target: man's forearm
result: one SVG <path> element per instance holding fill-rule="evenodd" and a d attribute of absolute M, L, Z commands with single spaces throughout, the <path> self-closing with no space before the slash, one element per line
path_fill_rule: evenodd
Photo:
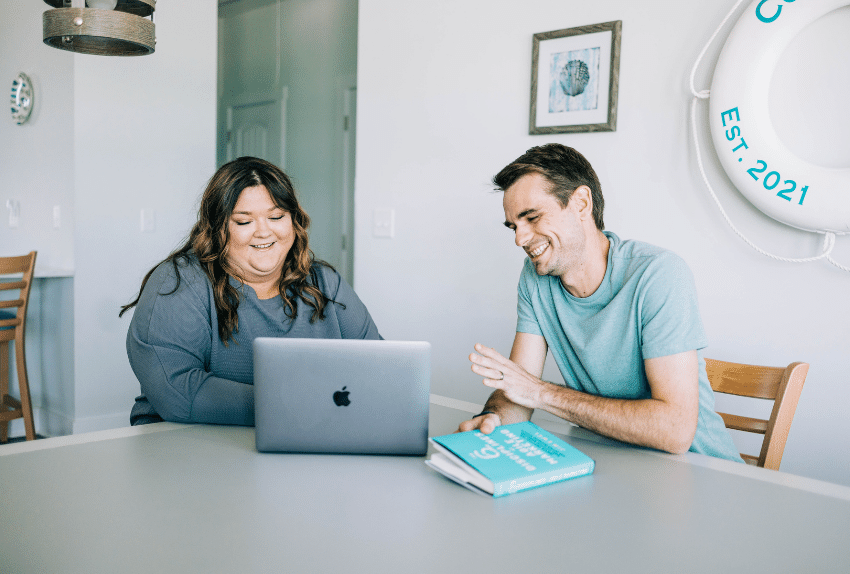
<path fill-rule="evenodd" d="M 675 453 L 686 452 L 690 446 L 696 429 L 696 416 L 692 417 L 664 401 L 652 398 L 636 400 L 617 399 L 595 396 L 551 383 L 546 383 L 540 394 L 540 403 L 537 407 L 573 423 L 598 433 L 621 441 Z M 497 390 L 492 395 L 502 392 Z"/>

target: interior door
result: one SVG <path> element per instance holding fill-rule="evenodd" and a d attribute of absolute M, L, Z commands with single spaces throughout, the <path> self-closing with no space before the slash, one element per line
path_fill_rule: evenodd
<path fill-rule="evenodd" d="M 224 138 L 226 144 L 225 161 L 230 161 L 242 156 L 253 156 L 266 160 L 286 170 L 286 112 L 288 88 L 284 87 L 278 92 L 263 92 L 243 94 L 226 103 L 226 132 Z"/>

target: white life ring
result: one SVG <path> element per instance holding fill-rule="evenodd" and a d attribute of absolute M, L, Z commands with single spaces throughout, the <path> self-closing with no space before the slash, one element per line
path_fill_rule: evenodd
<path fill-rule="evenodd" d="M 710 91 L 710 129 L 719 160 L 729 177 L 741 193 L 755 206 L 765 214 L 792 227 L 814 232 L 850 233 L 850 169 L 817 166 L 794 155 L 781 143 L 771 123 L 767 101 L 771 78 L 777 62 L 787 45 L 804 27 L 831 11 L 850 3 L 843 0 L 754 0 L 742 15 L 731 32 L 717 62 Z"/>

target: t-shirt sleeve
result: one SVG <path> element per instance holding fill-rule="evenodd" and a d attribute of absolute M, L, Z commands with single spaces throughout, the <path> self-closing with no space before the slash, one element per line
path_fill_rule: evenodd
<path fill-rule="evenodd" d="M 359 298 L 355 292 L 337 272 L 327 267 L 323 266 L 320 271 L 323 275 L 327 295 L 334 301 L 328 304 L 333 305 L 338 319 L 341 336 L 345 339 L 360 339 L 383 340 L 374 322 L 365 305 Z"/>
<path fill-rule="evenodd" d="M 534 297 L 538 297 L 537 276 L 536 272 L 533 268 L 530 261 L 526 259 L 522 270 L 520 276 L 518 287 L 517 320 L 516 332 L 520 332 L 543 336 L 543 333 L 538 322 L 532 303 Z"/>
<path fill-rule="evenodd" d="M 205 276 L 195 274 L 191 268 L 181 268 L 180 286 L 174 291 L 176 280 L 172 263 L 164 263 L 156 270 L 147 283 L 135 311 L 127 336 L 127 351 L 131 366 L 149 403 L 164 420 L 178 422 L 254 425 L 253 386 L 217 377 L 204 368 L 209 364 L 213 337 L 218 337 L 218 326 L 212 324 L 211 299 Z"/>
<path fill-rule="evenodd" d="M 699 311 L 696 287 L 692 273 L 684 261 L 674 253 L 666 253 L 654 261 L 641 279 L 640 304 L 642 331 L 641 349 L 644 359 L 655 358 L 703 348 L 707 347 L 707 340 Z"/>

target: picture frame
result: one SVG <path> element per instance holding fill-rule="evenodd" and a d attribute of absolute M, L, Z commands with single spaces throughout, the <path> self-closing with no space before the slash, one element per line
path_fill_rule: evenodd
<path fill-rule="evenodd" d="M 622 20 L 614 21 L 534 34 L 532 54 L 530 114 L 529 135 L 570 133 L 616 131 L 619 70 Z"/>

